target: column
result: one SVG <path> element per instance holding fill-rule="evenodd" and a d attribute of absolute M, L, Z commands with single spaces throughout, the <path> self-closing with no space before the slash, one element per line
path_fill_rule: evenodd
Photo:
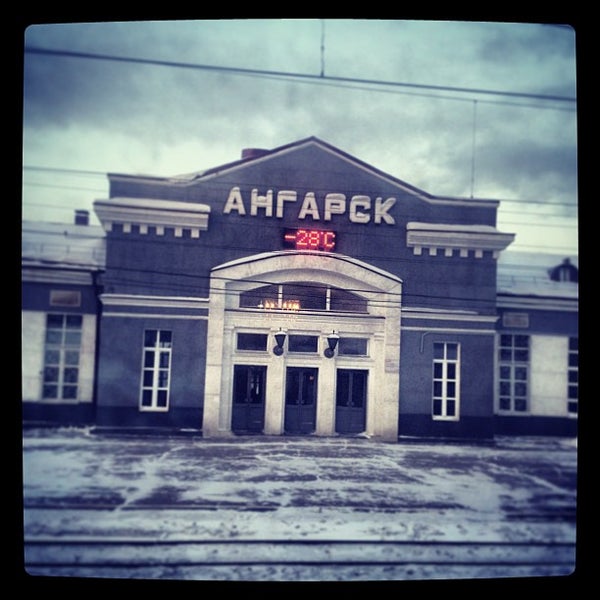
<path fill-rule="evenodd" d="M 323 356 L 323 351 L 327 347 L 326 334 L 322 334 L 320 341 L 320 350 L 321 358 L 319 368 L 316 425 L 316 435 L 328 436 L 335 434 L 335 400 L 336 378 L 336 357 L 329 359 Z"/>
<path fill-rule="evenodd" d="M 285 376 L 285 356 L 277 356 L 272 354 L 271 360 L 267 368 L 267 377 L 265 407 L 265 418 L 264 433 L 267 435 L 279 435 L 283 434 L 285 390 L 284 386 Z M 269 351 L 272 352 L 272 347 L 274 344 L 270 335 L 269 344 Z"/>

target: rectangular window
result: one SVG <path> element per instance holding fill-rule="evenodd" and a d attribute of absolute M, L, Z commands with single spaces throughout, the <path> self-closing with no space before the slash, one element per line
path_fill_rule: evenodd
<path fill-rule="evenodd" d="M 267 350 L 268 335 L 259 333 L 240 333 L 237 334 L 237 350 L 246 350 L 263 351 Z"/>
<path fill-rule="evenodd" d="M 578 338 L 569 338 L 568 367 L 568 388 L 567 392 L 568 398 L 568 413 L 575 415 L 578 413 Z"/>
<path fill-rule="evenodd" d="M 368 340 L 365 338 L 341 337 L 339 341 L 339 355 L 360 356 L 367 356 L 368 352 Z"/>
<path fill-rule="evenodd" d="M 79 361 L 81 346 L 83 317 L 79 315 L 61 314 L 48 314 L 46 318 L 46 331 L 44 353 L 43 388 L 42 393 L 43 399 L 56 400 L 77 400 L 78 394 L 79 372 Z"/>
<path fill-rule="evenodd" d="M 530 343 L 530 337 L 526 335 L 501 334 L 499 342 L 498 354 L 499 376 L 499 410 L 505 412 L 524 413 L 528 411 L 528 406 Z"/>
<path fill-rule="evenodd" d="M 172 331 L 151 329 L 144 332 L 143 362 L 141 387 L 140 410 L 145 411 L 168 411 L 170 381 L 172 337 Z"/>
<path fill-rule="evenodd" d="M 309 353 L 318 352 L 318 336 L 304 335 L 290 335 L 289 337 L 288 348 L 289 352 L 305 352 Z"/>
<path fill-rule="evenodd" d="M 529 328 L 529 313 L 512 313 L 508 312 L 503 314 L 502 321 L 503 327 L 508 328 Z"/>
<path fill-rule="evenodd" d="M 69 290 L 50 290 L 50 306 L 71 307 L 77 307 L 81 306 L 81 292 Z"/>
<path fill-rule="evenodd" d="M 432 418 L 438 420 L 459 420 L 460 367 L 460 347 L 458 343 L 434 343 L 433 370 L 433 391 Z"/>

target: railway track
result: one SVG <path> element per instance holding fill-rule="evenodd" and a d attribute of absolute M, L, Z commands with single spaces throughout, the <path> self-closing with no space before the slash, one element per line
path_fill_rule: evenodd
<path fill-rule="evenodd" d="M 575 532 L 577 516 L 575 490 L 571 487 L 575 468 L 569 456 L 550 466 L 535 456 L 520 464 L 498 462 L 477 472 L 484 497 L 471 501 L 469 494 L 480 491 L 469 476 L 478 459 L 470 454 L 443 456 L 438 464 L 433 451 L 385 455 L 385 447 L 374 457 L 364 457 L 365 447 L 347 457 L 319 449 L 312 454 L 292 444 L 274 455 L 272 446 L 250 450 L 246 445 L 177 447 L 158 455 L 153 447 L 148 452 L 136 442 L 135 449 L 117 446 L 107 454 L 86 454 L 76 466 L 67 460 L 63 470 L 54 447 L 26 454 L 29 482 L 24 488 L 24 568 L 29 575 L 42 577 L 222 581 L 390 581 L 562 576 L 571 574 L 576 566 Z M 55 471 L 45 473 L 47 455 Z"/>
<path fill-rule="evenodd" d="M 131 538 L 105 539 L 79 537 L 52 539 L 39 537 L 25 540 L 25 568 L 30 575 L 93 577 L 196 579 L 203 580 L 235 579 L 318 580 L 384 579 L 457 578 L 566 575 L 572 572 L 575 562 L 575 546 L 571 543 L 548 542 L 414 541 L 368 540 L 279 540 L 233 539 L 221 540 L 175 539 L 158 541 Z"/>

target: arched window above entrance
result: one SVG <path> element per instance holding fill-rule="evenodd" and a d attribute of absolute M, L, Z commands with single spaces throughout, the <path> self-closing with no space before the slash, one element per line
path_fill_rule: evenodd
<path fill-rule="evenodd" d="M 292 282 L 283 284 L 273 284 L 253 289 L 240 294 L 240 308 L 257 308 L 267 310 L 286 310 L 297 311 L 301 310 L 347 312 L 367 313 L 367 301 L 363 298 L 356 294 L 340 288 L 309 282 Z"/>

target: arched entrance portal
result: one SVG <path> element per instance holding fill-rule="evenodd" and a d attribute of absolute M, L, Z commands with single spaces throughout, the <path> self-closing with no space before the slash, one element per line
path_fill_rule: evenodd
<path fill-rule="evenodd" d="M 246 433 L 324 435 L 364 433 L 389 440 L 397 440 L 398 427 L 401 289 L 401 280 L 393 275 L 350 257 L 329 253 L 288 251 L 255 255 L 216 267 L 212 270 L 208 333 L 203 428 L 203 434 L 209 437 Z"/>

